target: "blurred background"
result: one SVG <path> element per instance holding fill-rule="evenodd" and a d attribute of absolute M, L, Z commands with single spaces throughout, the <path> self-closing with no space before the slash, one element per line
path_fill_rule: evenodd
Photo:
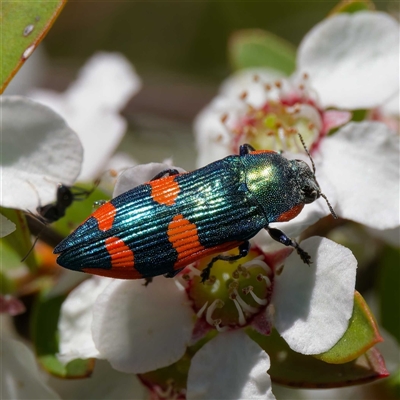
<path fill-rule="evenodd" d="M 123 113 L 129 124 L 128 132 L 120 146 L 139 162 L 159 161 L 172 156 L 175 163 L 186 169 L 193 169 L 195 165 L 192 123 L 195 116 L 215 95 L 221 82 L 232 72 L 227 51 L 227 45 L 231 34 L 240 29 L 257 28 L 266 30 L 288 41 L 296 47 L 307 32 L 316 24 L 328 15 L 339 2 L 331 1 L 264 1 L 260 2 L 190 1 L 173 2 L 169 1 L 87 2 L 72 1 L 67 4 L 39 48 L 18 74 L 34 74 L 34 86 L 62 91 L 74 80 L 80 67 L 97 51 L 122 52 L 135 67 L 143 82 L 143 88 L 126 106 Z M 391 1 L 375 1 L 376 9 L 398 14 L 398 3 Z M 25 92 L 26 86 L 13 81 L 8 91 Z M 34 63 L 39 64 L 38 68 L 31 68 Z"/>

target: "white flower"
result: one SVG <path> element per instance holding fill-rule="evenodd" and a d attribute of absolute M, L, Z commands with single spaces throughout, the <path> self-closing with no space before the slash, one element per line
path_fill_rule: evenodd
<path fill-rule="evenodd" d="M 156 278 L 146 287 L 142 281 L 123 281 L 95 277 L 84 282 L 69 295 L 62 307 L 59 324 L 60 334 L 60 356 L 65 362 L 77 357 L 94 357 L 107 359 L 115 369 L 129 373 L 143 373 L 170 365 L 184 357 L 187 347 L 207 330 L 216 327 L 221 333 L 198 351 L 192 359 L 188 377 L 187 398 L 274 398 L 268 373 L 269 356 L 240 329 L 250 323 L 258 330 L 266 334 L 270 332 L 272 322 L 293 350 L 306 354 L 317 354 L 328 350 L 343 336 L 352 313 L 356 265 L 356 260 L 348 249 L 324 238 L 312 238 L 302 242 L 302 246 L 311 256 L 314 262 L 311 267 L 306 266 L 295 253 L 287 258 L 283 272 L 278 276 L 273 273 L 288 255 L 250 256 L 250 262 L 243 262 L 237 282 L 239 286 L 248 278 L 245 269 L 254 273 L 251 286 L 260 285 L 263 295 L 256 295 L 249 283 L 243 293 L 226 284 L 236 266 L 222 261 L 211 271 L 218 277 L 211 286 L 200 283 L 199 270 L 191 268 L 185 272 L 191 276 L 191 283 L 184 285 L 177 279 Z M 134 167 L 126 176 L 147 176 L 134 184 L 139 184 L 164 168 L 161 164 L 157 169 L 154 165 Z M 132 186 L 126 179 L 115 189 L 124 191 Z M 217 371 L 213 380 L 207 378 L 210 370 Z"/>
<path fill-rule="evenodd" d="M 33 99 L 52 108 L 65 118 L 67 122 L 77 133 L 84 149 L 83 165 L 78 180 L 82 181 L 96 179 L 101 173 L 120 142 L 126 130 L 126 121 L 119 113 L 130 98 L 140 90 L 141 86 L 140 79 L 131 65 L 120 53 L 106 53 L 102 52 L 94 55 L 85 65 L 80 72 L 78 79 L 62 94 L 47 90 L 35 90 L 27 95 Z"/>
<path fill-rule="evenodd" d="M 375 122 L 347 123 L 351 115 L 347 110 L 379 106 L 399 94 L 398 47 L 399 24 L 388 15 L 377 12 L 359 12 L 354 14 L 341 14 L 328 18 L 317 25 L 304 38 L 299 48 L 297 59 L 298 69 L 292 77 L 278 80 L 268 71 L 244 71 L 227 80 L 222 86 L 220 94 L 200 113 L 195 122 L 200 166 L 238 151 L 239 144 L 249 143 L 260 149 L 284 150 L 284 157 L 307 159 L 297 134 L 301 133 L 315 161 L 317 180 L 339 216 L 381 230 L 395 228 L 400 225 L 398 201 L 400 174 L 399 162 L 400 154 L 399 140 L 385 124 Z M 298 217 L 279 226 L 288 236 L 297 236 L 308 226 L 330 212 L 322 199 L 306 206 Z M 263 232 L 258 238 L 258 244 L 269 247 L 271 243 Z M 327 136 L 330 129 L 343 125 L 333 136 Z M 327 109 L 334 106 L 340 110 Z"/>
<path fill-rule="evenodd" d="M 82 146 L 77 136 L 57 113 L 47 107 L 26 98 L 15 96 L 3 96 L 0 103 L 2 110 L 2 156 L 0 170 L 2 177 L 2 185 L 1 206 L 6 207 L 35 211 L 38 205 L 44 205 L 49 203 L 54 199 L 59 182 L 68 185 L 72 185 L 80 171 L 83 156 Z"/>
<path fill-rule="evenodd" d="M 40 373 L 33 354 L 27 346 L 18 341 L 2 335 L 0 340 L 1 356 L 1 362 L 0 375 L 2 384 L 1 387 L 1 398 L 5 400 L 52 399 L 61 400 L 58 394 L 48 387 Z"/>

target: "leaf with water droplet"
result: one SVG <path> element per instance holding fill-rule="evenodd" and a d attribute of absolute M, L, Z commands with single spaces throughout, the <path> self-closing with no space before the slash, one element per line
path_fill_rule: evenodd
<path fill-rule="evenodd" d="M 58 16 L 65 4 L 66 0 L 51 1 L 41 0 L 32 2 L 14 2 L 8 1 L 2 2 L 2 9 L 0 15 L 0 22 L 2 29 L 1 61 L 0 84 L 0 94 L 2 93 L 18 70 L 33 52 L 47 33 Z"/>

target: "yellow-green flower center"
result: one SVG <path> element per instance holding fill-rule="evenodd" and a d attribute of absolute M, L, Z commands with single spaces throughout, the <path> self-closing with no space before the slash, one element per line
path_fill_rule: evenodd
<path fill-rule="evenodd" d="M 200 273 L 208 264 L 211 258 L 204 259 L 199 262 L 196 269 L 193 268 L 188 289 L 188 293 L 193 302 L 193 306 L 198 316 L 205 319 L 209 324 L 214 326 L 219 330 L 246 325 L 251 319 L 268 305 L 272 289 L 273 273 L 270 267 L 263 261 L 264 257 L 259 252 L 252 250 L 248 255 L 238 261 L 230 262 L 219 260 L 213 266 L 209 280 L 204 283 L 201 282 Z M 229 254 L 237 254 L 237 250 L 232 250 Z"/>
<path fill-rule="evenodd" d="M 242 118 L 234 128 L 233 131 L 238 136 L 240 143 L 248 143 L 257 149 L 272 149 L 277 151 L 281 150 L 293 152 L 301 152 L 303 148 L 298 136 L 299 132 L 302 136 L 308 148 L 311 147 L 312 143 L 318 138 L 319 132 L 320 119 L 317 109 L 308 104 L 295 103 L 294 105 L 289 105 L 279 101 L 268 101 L 263 107 L 259 108 L 248 106 L 246 115 Z"/>

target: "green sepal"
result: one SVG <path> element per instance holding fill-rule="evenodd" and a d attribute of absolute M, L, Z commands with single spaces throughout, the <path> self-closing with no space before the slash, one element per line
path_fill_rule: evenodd
<path fill-rule="evenodd" d="M 335 6 L 329 14 L 329 15 L 333 15 L 339 13 L 353 13 L 361 11 L 371 11 L 375 10 L 375 6 L 373 2 L 369 0 L 342 0 L 340 3 Z"/>
<path fill-rule="evenodd" d="M 33 272 L 37 270 L 38 265 L 33 251 L 30 252 L 32 244 L 31 234 L 26 221 L 25 215 L 22 211 L 18 210 L 0 207 L 0 213 L 13 222 L 16 226 L 16 230 L 10 234 L 4 237 L 0 240 L 17 254 L 19 259 L 18 268 L 21 264 L 21 260 L 25 258 L 24 262 L 27 267 Z"/>
<path fill-rule="evenodd" d="M 1 52 L 0 95 L 29 56 L 44 38 L 58 16 L 65 4 L 67 0 L 59 0 L 49 1 L 45 0 L 27 1 L 14 1 L 2 0 L 1 7 L 0 20 L 2 37 Z"/>
<path fill-rule="evenodd" d="M 56 355 L 59 350 L 58 327 L 58 322 L 62 303 L 65 299 L 67 295 L 60 295 L 52 297 L 48 296 L 45 291 L 43 291 L 37 298 L 31 321 L 31 331 L 33 343 L 39 364 L 47 371 L 51 374 L 61 378 L 73 379 L 78 378 L 82 378 L 90 376 L 93 370 L 95 361 L 94 359 L 88 359 L 84 360 L 80 359 L 73 360 L 65 365 L 60 362 Z"/>
<path fill-rule="evenodd" d="M 328 363 L 339 364 L 345 363 L 353 360 L 365 353 L 365 352 L 376 344 L 383 341 L 382 337 L 380 336 L 376 322 L 367 304 L 361 295 L 361 294 L 356 291 L 354 297 L 354 304 L 352 317 L 350 319 L 348 328 L 342 337 L 331 349 L 324 353 L 313 356 Z"/>
<path fill-rule="evenodd" d="M 355 360 L 342 364 L 330 364 L 313 357 L 294 352 L 283 339 L 279 335 L 276 330 L 273 330 L 270 336 L 265 336 L 257 332 L 251 328 L 246 328 L 246 333 L 268 353 L 271 361 L 271 366 L 268 372 L 273 382 L 288 386 L 302 388 L 331 388 L 349 386 L 373 381 L 388 376 L 384 361 L 378 350 L 374 347 Z"/>
<path fill-rule="evenodd" d="M 296 58 L 296 52 L 295 47 L 288 42 L 267 31 L 256 29 L 250 29 L 248 30 L 241 30 L 234 33 L 230 38 L 228 45 L 228 54 L 231 66 L 235 70 L 239 70 L 249 68 L 261 67 L 270 68 L 282 72 L 288 76 L 295 70 Z"/>

